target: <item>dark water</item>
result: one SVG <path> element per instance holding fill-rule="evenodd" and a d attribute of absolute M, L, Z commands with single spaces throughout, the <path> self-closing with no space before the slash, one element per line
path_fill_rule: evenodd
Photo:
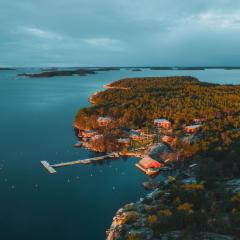
<path fill-rule="evenodd" d="M 88 106 L 88 97 L 95 91 L 101 89 L 102 85 L 124 77 L 137 76 L 159 76 L 190 75 L 198 77 L 205 81 L 240 84 L 240 71 L 236 70 L 229 71 L 219 70 L 195 71 L 155 71 L 145 70 L 141 72 L 134 72 L 127 70 L 105 72 L 85 77 L 61 77 L 40 79 L 16 78 L 16 73 L 38 71 L 33 69 L 20 69 L 16 71 L 0 71 L 0 218 L 0 235 L 3 240 L 11 239 L 40 240 L 56 239 L 61 240 L 100 240 L 105 239 L 105 230 L 110 226 L 112 218 L 117 209 L 126 203 L 137 200 L 146 193 L 141 184 L 147 178 L 133 166 L 137 158 L 120 159 L 109 161 L 102 164 L 86 166 L 75 166 L 58 169 L 57 175 L 49 175 L 40 164 L 40 160 L 45 159 L 52 163 L 80 159 L 90 156 L 94 153 L 84 149 L 74 149 L 72 146 L 76 141 L 72 127 L 72 122 L 77 111 L 82 107 Z"/>

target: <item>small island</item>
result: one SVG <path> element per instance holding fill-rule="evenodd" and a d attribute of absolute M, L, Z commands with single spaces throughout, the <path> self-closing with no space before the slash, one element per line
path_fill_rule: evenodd
<path fill-rule="evenodd" d="M 15 68 L 1 67 L 0 66 L 0 71 L 4 71 L 17 70 Z"/>
<path fill-rule="evenodd" d="M 46 69 L 42 69 L 42 72 L 38 73 L 23 73 L 16 75 L 20 77 L 41 78 L 44 78 L 64 76 L 84 76 L 92 74 L 96 74 L 97 72 L 106 71 L 113 71 L 120 70 L 120 68 L 110 67 L 106 67 L 102 68 L 82 68 L 74 69 L 76 68 L 70 69 L 62 69 L 62 70 L 55 68 Z"/>
<path fill-rule="evenodd" d="M 166 181 L 152 184 L 152 193 L 135 203 L 128 204 L 118 211 L 110 228 L 107 232 L 108 240 L 126 239 L 130 240 L 135 239 L 216 239 L 233 240 L 236 235 L 239 239 L 240 213 L 240 109 L 240 86 L 224 85 L 201 82 L 197 79 L 189 76 L 183 77 L 158 77 L 122 79 L 105 86 L 106 90 L 101 92 L 97 92 L 91 96 L 92 106 L 79 110 L 74 123 L 78 136 L 82 139 L 83 145 L 95 151 L 108 153 L 115 152 L 123 155 L 140 157 L 140 162 L 136 166 L 148 175 L 154 177 L 161 172 L 174 170 L 179 172 L 175 177 L 170 175 Z"/>

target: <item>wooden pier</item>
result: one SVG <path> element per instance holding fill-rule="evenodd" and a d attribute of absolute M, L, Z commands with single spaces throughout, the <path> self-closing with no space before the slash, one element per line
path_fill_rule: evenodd
<path fill-rule="evenodd" d="M 139 169 L 146 174 L 147 173 L 146 169 L 141 166 L 140 164 L 136 163 L 135 166 Z"/>
<path fill-rule="evenodd" d="M 103 156 L 95 157 L 81 160 L 77 160 L 68 162 L 64 162 L 56 164 L 51 164 L 48 162 L 44 160 L 45 161 L 41 161 L 41 163 L 50 174 L 56 173 L 55 167 L 56 168 L 68 166 L 79 164 L 90 164 L 97 161 L 103 160 L 107 158 L 119 157 L 119 154 L 116 152 L 114 152 Z"/>

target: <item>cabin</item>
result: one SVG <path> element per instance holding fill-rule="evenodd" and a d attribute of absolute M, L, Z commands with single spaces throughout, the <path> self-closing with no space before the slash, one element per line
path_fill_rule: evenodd
<path fill-rule="evenodd" d="M 82 137 L 85 138 L 90 138 L 98 134 L 98 132 L 94 130 L 89 130 L 87 131 L 83 131 L 82 133 Z"/>
<path fill-rule="evenodd" d="M 154 125 L 158 127 L 161 127 L 166 129 L 170 129 L 171 127 L 171 122 L 168 120 L 164 118 L 160 118 L 158 119 L 154 119 Z"/>
<path fill-rule="evenodd" d="M 97 121 L 99 126 L 103 126 L 101 127 L 109 125 L 109 123 L 113 122 L 112 121 L 112 118 L 110 117 L 98 117 Z"/>
<path fill-rule="evenodd" d="M 162 164 L 157 161 L 153 159 L 149 156 L 146 156 L 139 161 L 139 165 L 145 169 L 154 168 L 159 168 L 163 166 L 163 164 Z"/>
<path fill-rule="evenodd" d="M 200 124 L 207 121 L 206 120 L 205 118 L 196 118 L 192 120 L 194 121 L 193 122 L 196 124 Z"/>
<path fill-rule="evenodd" d="M 130 138 L 119 138 L 118 141 L 119 144 L 124 145 L 129 145 L 131 141 Z"/>
<path fill-rule="evenodd" d="M 196 125 L 190 125 L 185 127 L 184 130 L 186 133 L 195 133 L 203 126 L 200 124 Z"/>

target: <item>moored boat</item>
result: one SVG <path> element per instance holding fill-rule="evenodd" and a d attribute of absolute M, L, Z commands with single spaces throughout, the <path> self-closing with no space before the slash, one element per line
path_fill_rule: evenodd
<path fill-rule="evenodd" d="M 74 147 L 81 147 L 82 146 L 82 142 L 80 141 L 76 143 L 75 142 Z"/>

